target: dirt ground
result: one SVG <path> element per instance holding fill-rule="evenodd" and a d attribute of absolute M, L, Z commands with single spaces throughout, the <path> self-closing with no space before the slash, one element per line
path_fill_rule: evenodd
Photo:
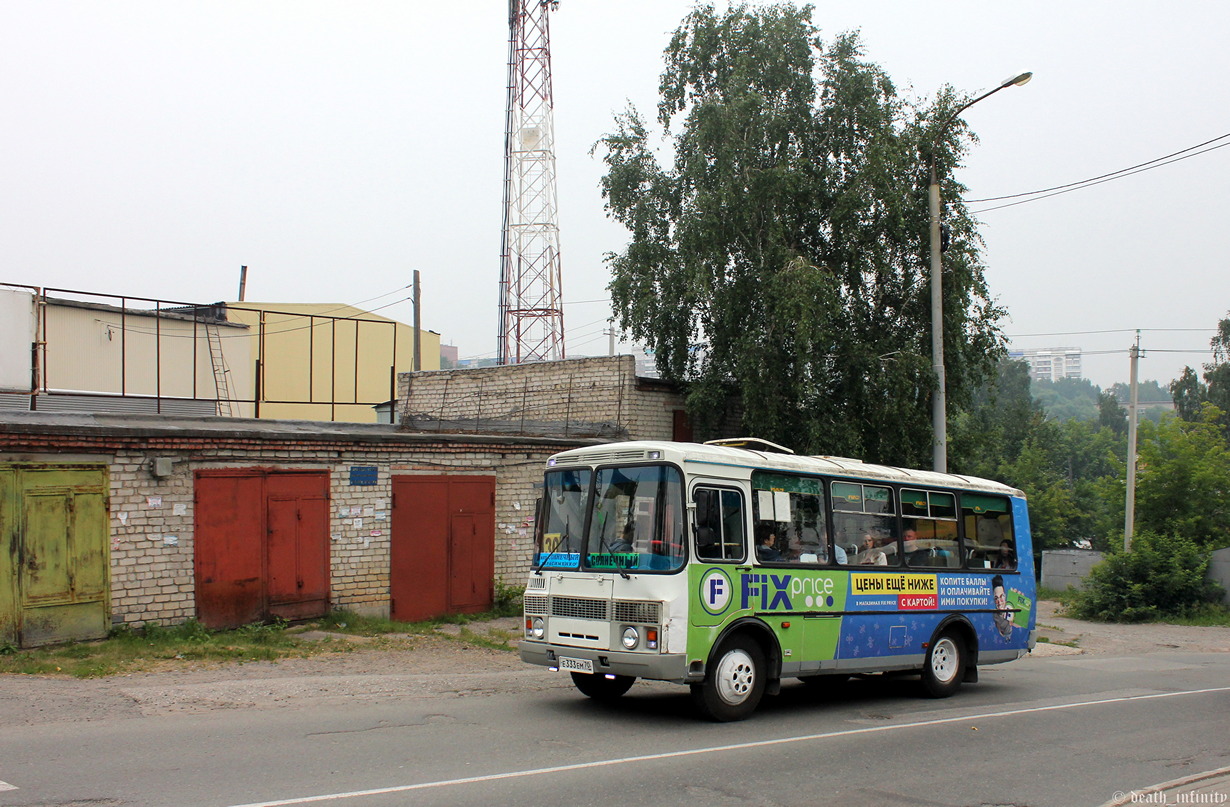
<path fill-rule="evenodd" d="M 458 642 L 444 633 L 457 628 L 446 626 L 439 635 L 360 643 L 354 651 L 297 659 L 204 667 L 188 664 L 174 669 L 88 680 L 55 677 L 0 675 L 0 726 L 23 725 L 213 711 L 219 709 L 269 709 L 338 702 L 356 703 L 386 699 L 439 699 L 499 693 L 524 693 L 571 686 L 567 677 L 523 664 L 515 651 L 482 648 Z M 1176 652 L 1230 652 L 1230 628 L 1159 625 L 1113 625 L 1083 622 L 1058 616 L 1056 603 L 1041 601 L 1038 622 L 1042 636 L 1050 641 L 1039 643 L 1034 655 L 1046 656 L 1078 654 L 1111 655 Z M 519 619 L 513 618 L 466 625 L 467 629 L 501 642 L 516 633 Z"/>

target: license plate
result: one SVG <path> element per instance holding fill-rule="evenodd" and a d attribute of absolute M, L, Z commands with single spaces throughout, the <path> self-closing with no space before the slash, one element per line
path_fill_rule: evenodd
<path fill-rule="evenodd" d="M 586 659 L 580 659 L 565 657 L 558 658 L 558 668 L 562 671 L 572 671 L 593 674 L 593 661 Z"/>

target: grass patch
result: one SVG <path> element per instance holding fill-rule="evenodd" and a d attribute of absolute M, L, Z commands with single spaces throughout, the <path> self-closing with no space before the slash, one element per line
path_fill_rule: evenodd
<path fill-rule="evenodd" d="M 502 651 L 511 651 L 517 649 L 513 642 L 521 637 L 518 631 L 490 630 L 483 634 L 476 633 L 463 626 L 456 637 L 449 637 L 468 645 Z"/>
<path fill-rule="evenodd" d="M 457 615 L 413 623 L 337 611 L 317 620 L 292 627 L 283 621 L 245 626 L 234 630 L 210 631 L 194 620 L 170 627 L 151 622 L 138 627 L 126 625 L 115 628 L 106 639 L 21 650 L 10 644 L 0 644 L 0 674 L 55 675 L 90 678 L 200 664 L 241 663 L 296 658 L 358 649 L 353 640 L 338 638 L 305 640 L 300 634 L 313 630 L 364 637 L 387 637 L 391 634 L 418 636 L 435 635 L 477 647 L 508 651 L 514 648 L 520 632 L 494 629 L 477 632 L 464 627 L 469 624 L 493 619 L 504 615 L 495 611 L 469 615 Z M 413 646 L 390 638 L 373 645 L 382 649 L 413 650 Z M 450 635 L 436 630 L 445 625 L 459 625 L 461 629 Z"/>
<path fill-rule="evenodd" d="M 510 615 L 497 610 L 472 614 L 460 614 L 443 616 L 420 622 L 401 622 L 386 618 L 366 616 L 344 611 L 335 611 L 322 618 L 302 626 L 305 629 L 315 629 L 360 636 L 378 636 L 386 634 L 429 634 L 446 625 L 456 625 L 463 626 L 471 623 L 488 621 Z M 515 615 L 520 616 L 520 610 Z"/>
<path fill-rule="evenodd" d="M 1065 610 L 1073 605 L 1079 597 L 1080 593 L 1078 589 L 1055 589 L 1039 586 L 1037 593 L 1037 599 L 1059 602 Z"/>
<path fill-rule="evenodd" d="M 1040 644 L 1049 644 L 1069 647 L 1074 648 L 1079 648 L 1079 643 L 1076 641 L 1059 641 L 1043 635 L 1037 636 L 1037 642 Z"/>
<path fill-rule="evenodd" d="M 1198 607 L 1190 614 L 1180 617 L 1170 617 L 1160 621 L 1170 624 L 1186 626 L 1211 627 L 1230 627 L 1230 608 L 1222 604 L 1207 603 Z"/>
<path fill-rule="evenodd" d="M 0 654 L 0 674 L 65 675 L 81 678 L 90 678 L 157 669 L 188 663 L 239 663 L 305 656 L 351 649 L 344 641 L 304 642 L 287 633 L 285 622 L 249 626 L 227 631 L 210 631 L 193 620 L 178 625 L 167 627 L 152 622 L 136 628 L 126 625 L 116 627 L 106 639 L 21 650 L 6 646 Z"/>

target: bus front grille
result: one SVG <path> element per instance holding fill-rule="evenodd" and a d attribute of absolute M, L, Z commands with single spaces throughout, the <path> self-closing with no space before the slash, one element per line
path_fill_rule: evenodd
<path fill-rule="evenodd" d="M 551 616 L 602 621 L 608 621 L 608 601 L 604 600 L 561 596 L 551 598 Z"/>
<path fill-rule="evenodd" d="M 548 597 L 544 596 L 524 595 L 523 599 L 524 613 L 534 615 L 546 615 L 548 611 Z"/>
<path fill-rule="evenodd" d="M 660 617 L 660 604 L 655 602 L 615 601 L 614 606 L 614 618 L 616 622 L 627 623 L 658 624 Z"/>

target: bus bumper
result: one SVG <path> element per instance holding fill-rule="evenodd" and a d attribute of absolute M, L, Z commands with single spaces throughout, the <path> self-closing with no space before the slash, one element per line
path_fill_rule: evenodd
<path fill-rule="evenodd" d="M 660 654 L 602 650 L 558 645 L 523 639 L 520 644 L 520 655 L 523 662 L 558 669 L 560 657 L 592 661 L 594 674 L 610 674 L 681 683 L 693 682 L 699 678 L 689 678 L 687 658 L 684 654 Z"/>

